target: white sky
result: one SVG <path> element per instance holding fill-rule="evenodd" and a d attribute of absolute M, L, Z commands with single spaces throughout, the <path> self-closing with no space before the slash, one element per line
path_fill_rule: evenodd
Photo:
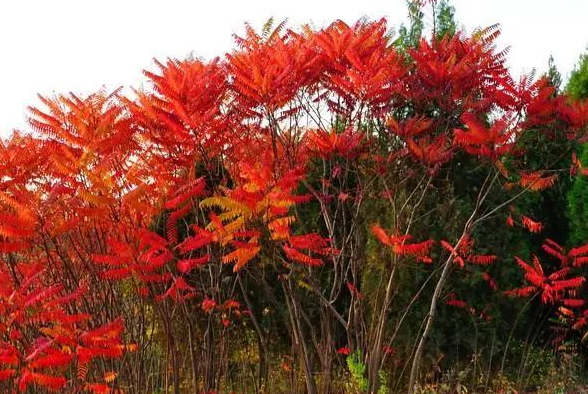
<path fill-rule="evenodd" d="M 0 0 L 0 137 L 7 137 L 14 128 L 25 128 L 25 106 L 39 104 L 36 93 L 47 95 L 72 91 L 81 94 L 89 93 L 105 85 L 109 90 L 121 86 L 137 85 L 144 81 L 140 70 L 152 67 L 152 58 L 183 57 L 190 53 L 207 58 L 218 56 L 232 49 L 232 33 L 242 31 L 243 22 L 248 21 L 255 27 L 260 27 L 271 15 L 277 20 L 288 18 L 292 27 L 311 21 L 317 26 L 323 26 L 338 18 L 350 23 L 365 15 L 372 19 L 387 17 L 390 26 L 398 27 L 407 14 L 404 0 L 297 0 L 292 1 L 274 0 L 184 0 Z M 515 75 L 534 68 L 544 72 L 550 53 L 554 56 L 557 66 L 565 77 L 571 70 L 588 43 L 588 0 L 450 0 L 455 7 L 457 21 L 469 31 L 476 27 L 498 23 L 502 25 L 502 45 L 510 45 L 509 63 Z"/>

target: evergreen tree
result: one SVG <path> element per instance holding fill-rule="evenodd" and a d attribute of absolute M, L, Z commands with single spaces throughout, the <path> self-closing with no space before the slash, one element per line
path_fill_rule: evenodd
<path fill-rule="evenodd" d="M 448 0 L 442 0 L 436 5 L 435 14 L 435 33 L 439 39 L 440 38 L 446 36 L 451 36 L 455 35 L 457 28 L 455 20 L 455 8 L 451 6 Z"/>
<path fill-rule="evenodd" d="M 399 37 L 396 44 L 403 48 L 409 48 L 416 47 L 423 34 L 424 26 L 424 20 L 423 22 L 424 14 L 422 8 L 422 0 L 407 0 L 409 25 L 402 24 L 399 29 Z"/>
<path fill-rule="evenodd" d="M 558 93 L 561 88 L 562 78 L 561 74 L 557 68 L 554 59 L 552 55 L 550 55 L 548 62 L 548 68 L 547 77 L 549 78 L 551 85 L 553 85 L 557 90 Z"/>
<path fill-rule="evenodd" d="M 576 66 L 572 72 L 569 79 L 566 89 L 567 93 L 574 98 L 579 99 L 588 98 L 588 51 L 580 56 L 580 58 Z"/>
<path fill-rule="evenodd" d="M 579 175 L 573 182 L 571 189 L 567 196 L 567 213 L 570 229 L 569 243 L 574 244 L 588 240 L 588 180 L 585 176 Z M 584 99 L 588 98 L 588 52 L 581 55 L 578 63 L 572 72 L 565 91 L 572 97 L 576 99 Z M 588 145 L 584 144 L 579 149 L 580 153 L 578 156 L 582 164 L 588 163 Z"/>

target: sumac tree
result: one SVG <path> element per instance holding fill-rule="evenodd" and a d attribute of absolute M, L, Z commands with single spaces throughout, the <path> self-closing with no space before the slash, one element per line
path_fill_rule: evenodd
<path fill-rule="evenodd" d="M 489 271 L 496 262 L 521 266 L 527 284 L 510 289 L 509 296 L 540 296 L 541 302 L 565 306 L 566 315 L 580 316 L 569 328 L 583 324 L 579 291 L 585 279 L 573 270 L 585 263 L 585 247 L 567 252 L 551 240 L 544 248 L 562 267 L 546 271 L 537 258 L 509 261 L 485 244 L 480 228 L 499 225 L 502 231 L 542 232 L 542 223 L 515 204 L 522 196 L 554 186 L 571 168 L 558 168 L 559 160 L 538 169 L 525 155 L 542 139 L 557 138 L 565 153 L 586 134 L 588 104 L 557 95 L 546 79 L 512 78 L 505 65 L 506 52 L 495 49 L 496 25 L 469 34 L 437 34 L 400 49 L 389 34 L 385 20 L 362 20 L 351 26 L 338 20 L 324 29 L 287 30 L 283 25 L 258 33 L 248 27 L 232 52 L 210 62 L 194 59 L 156 62 L 156 70 L 144 72 L 151 86 L 130 97 L 101 91 L 82 98 L 72 94 L 42 99 L 43 108 L 30 108 L 31 135 L 16 134 L 0 146 L 0 334 L 0 386 L 10 391 L 69 390 L 145 393 L 171 389 L 174 393 L 240 391 L 329 393 L 342 389 L 335 377 L 349 354 L 362 364 L 369 393 L 398 381 L 411 391 L 423 379 L 422 364 L 438 313 L 470 312 L 472 319 L 487 319 L 487 305 L 468 305 L 468 292 L 481 285 L 495 294 L 499 288 Z M 280 388 L 279 381 L 290 381 L 288 389 Z"/>

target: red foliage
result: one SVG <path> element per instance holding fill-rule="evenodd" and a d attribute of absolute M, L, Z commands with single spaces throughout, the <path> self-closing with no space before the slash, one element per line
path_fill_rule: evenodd
<path fill-rule="evenodd" d="M 524 272 L 525 278 L 530 285 L 522 288 L 507 291 L 505 294 L 515 296 L 526 297 L 534 293 L 539 292 L 543 303 L 554 303 L 563 299 L 566 295 L 576 290 L 582 286 L 585 281 L 585 277 L 577 277 L 566 279 L 570 272 L 570 268 L 566 267 L 556 271 L 547 276 L 544 273 L 543 268 L 537 256 L 534 256 L 532 264 L 529 264 L 517 257 L 515 258 L 518 264 Z"/>
<path fill-rule="evenodd" d="M 460 129 L 455 129 L 454 134 L 454 143 L 459 146 L 463 147 L 464 150 L 470 154 L 488 157 L 493 160 L 497 160 L 501 156 L 509 152 L 512 148 L 514 144 L 513 135 L 514 131 L 510 129 L 509 123 L 505 120 L 499 120 L 487 128 L 471 115 L 466 114 L 461 117 L 468 130 Z"/>
<path fill-rule="evenodd" d="M 521 221 L 522 219 L 522 225 L 526 228 L 532 233 L 538 233 L 542 231 L 543 229 L 543 225 L 539 222 L 535 221 L 532 219 L 526 216 L 522 216 Z"/>
<path fill-rule="evenodd" d="M 494 263 L 499 258 L 495 255 L 478 255 L 473 253 L 474 239 L 469 237 L 464 236 L 461 241 L 457 250 L 451 245 L 447 241 L 441 240 L 440 245 L 452 255 L 456 264 L 463 268 L 466 262 L 476 265 L 489 265 Z"/>
<path fill-rule="evenodd" d="M 413 238 L 409 235 L 388 235 L 382 228 L 377 225 L 372 225 L 372 231 L 379 241 L 385 245 L 390 247 L 392 252 L 397 255 L 401 256 L 405 255 L 415 257 L 427 257 L 430 249 L 435 242 L 431 240 L 415 243 L 409 243 L 407 242 Z"/>
<path fill-rule="evenodd" d="M 347 240 L 339 240 L 339 221 L 333 226 L 331 213 L 359 232 L 355 214 L 370 195 L 369 185 L 392 174 L 408 181 L 421 173 L 432 178 L 460 155 L 480 156 L 505 178 L 511 177 L 501 157 L 519 157 L 518 136 L 531 127 L 561 124 L 570 139 L 582 141 L 588 119 L 588 105 L 556 96 L 544 79 L 534 82 L 526 76 L 515 84 L 505 66 L 505 52 L 496 53 L 493 44 L 498 32 L 494 26 L 467 37 L 461 33 L 439 39 L 423 40 L 406 52 L 391 44 L 385 20 L 362 21 L 350 26 L 339 20 L 320 30 L 286 31 L 282 27 L 262 35 L 247 27 L 245 37 L 236 39 L 238 47 L 224 57 L 205 62 L 193 59 L 156 62 L 157 72 L 145 72 L 152 88 L 136 91 L 134 99 L 100 91 L 83 98 L 72 94 L 40 99 L 44 108 L 30 108 L 29 124 L 36 136 L 15 134 L 0 147 L 0 381 L 9 381 L 23 391 L 34 385 L 55 391 L 69 385 L 95 393 L 109 392 L 110 384 L 79 382 L 70 375 L 74 365 L 93 365 L 94 358 L 120 358 L 130 345 L 123 344 L 124 320 L 103 309 L 120 301 L 114 288 L 139 292 L 145 302 L 158 301 L 156 310 L 166 311 L 170 302 L 190 303 L 206 318 L 228 328 L 233 317 L 245 314 L 236 300 L 223 300 L 218 291 L 225 278 L 206 282 L 198 278 L 209 275 L 245 275 L 250 268 L 278 265 L 280 270 L 308 275 L 337 268 L 335 290 L 346 286 L 356 300 L 364 297 L 349 280 Z M 531 265 L 517 258 L 529 285 L 509 292 L 521 296 L 541 292 L 543 303 L 561 301 L 567 307 L 577 307 L 582 303 L 572 294 L 585 280 L 581 277 L 569 277 L 571 268 L 588 264 L 588 244 L 568 251 L 548 239 L 543 248 L 565 267 L 547 276 L 536 258 Z M 411 220 L 394 222 L 392 234 L 374 224 L 372 234 L 396 256 L 432 265 L 433 240 L 414 241 Z M 464 237 L 457 248 L 442 240 L 440 244 L 460 267 L 487 266 L 498 259 L 495 255 L 473 253 L 474 240 Z M 536 192 L 552 186 L 556 178 L 548 170 L 527 169 L 517 161 L 516 185 Z M 311 203 L 325 221 L 319 227 L 297 222 L 304 203 Z M 363 170 L 377 177 L 350 187 L 349 178 Z M 522 215 L 521 224 L 533 233 L 541 232 L 542 224 Z M 573 157 L 574 171 L 586 172 L 579 160 Z M 465 302 L 452 297 L 448 304 L 466 308 Z M 493 290 L 498 287 L 487 273 L 482 277 Z M 313 171 L 322 167 L 323 174 L 315 179 Z M 383 194 L 391 197 L 396 191 L 387 189 Z M 499 120 L 486 121 L 499 112 Z"/>
<path fill-rule="evenodd" d="M 344 355 L 346 356 L 350 354 L 350 348 L 348 347 L 344 347 L 337 349 L 337 354 Z"/>

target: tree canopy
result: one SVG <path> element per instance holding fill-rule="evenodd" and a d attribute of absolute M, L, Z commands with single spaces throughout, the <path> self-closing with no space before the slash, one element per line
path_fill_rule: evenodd
<path fill-rule="evenodd" d="M 305 26 L 295 30 L 270 23 L 259 32 L 247 25 L 245 36 L 235 38 L 235 49 L 212 61 L 167 59 L 145 73 L 150 85 L 130 96 L 102 90 L 86 96 L 69 94 L 40 98 L 42 106 L 29 108 L 31 134 L 16 133 L 0 146 L 0 388 L 8 392 L 172 393 L 271 392 L 305 393 L 416 391 L 434 379 L 429 372 L 484 354 L 487 361 L 472 363 L 471 384 L 475 390 L 488 386 L 489 375 L 506 373 L 504 360 L 517 352 L 514 340 L 531 336 L 518 360 L 524 371 L 526 353 L 537 343 L 561 345 L 584 334 L 587 312 L 584 297 L 585 267 L 588 262 L 588 238 L 567 242 L 550 236 L 549 206 L 572 175 L 584 180 L 586 159 L 572 155 L 575 147 L 587 137 L 588 103 L 558 92 L 552 77 L 514 79 L 505 65 L 506 51 L 497 50 L 498 25 L 468 33 L 457 30 L 451 7 L 442 0 L 432 34 L 424 39 L 421 10 L 416 1 L 410 11 L 413 23 L 393 38 L 385 20 L 361 20 L 351 26 L 339 20 L 320 30 Z M 521 326 L 510 318 L 515 314 L 542 324 Z M 557 319 L 557 330 L 547 332 L 546 319 Z"/>

